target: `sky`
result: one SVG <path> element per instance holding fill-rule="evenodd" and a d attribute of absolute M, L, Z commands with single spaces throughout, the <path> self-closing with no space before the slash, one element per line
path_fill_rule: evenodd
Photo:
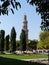
<path fill-rule="evenodd" d="M 40 27 L 41 23 L 41 16 L 37 14 L 39 13 L 36 13 L 36 7 L 28 4 L 26 0 L 16 0 L 19 1 L 21 4 L 21 8 L 18 7 L 18 10 L 14 10 L 15 14 L 14 12 L 14 16 L 11 12 L 12 11 L 9 11 L 9 15 L 8 16 L 6 15 L 1 15 L 0 18 L 1 23 L 0 26 L 0 30 L 5 30 L 5 36 L 9 34 L 10 35 L 11 30 L 14 25 L 17 35 L 17 38 L 15 39 L 19 40 L 20 39 L 20 35 L 22 28 L 23 22 L 23 18 L 25 14 L 27 16 L 28 26 L 28 31 L 29 29 L 28 34 L 28 39 L 32 39 L 31 40 L 35 39 L 39 40 L 39 35 L 41 31 Z"/>

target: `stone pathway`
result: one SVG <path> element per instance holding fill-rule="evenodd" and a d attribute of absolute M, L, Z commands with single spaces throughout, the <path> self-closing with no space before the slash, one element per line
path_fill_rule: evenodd
<path fill-rule="evenodd" d="M 43 63 L 48 64 L 48 58 L 39 58 L 35 59 L 23 59 L 21 60 L 33 62 Z"/>

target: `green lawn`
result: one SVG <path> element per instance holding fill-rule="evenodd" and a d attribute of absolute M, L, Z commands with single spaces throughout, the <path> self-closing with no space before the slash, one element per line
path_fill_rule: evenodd
<path fill-rule="evenodd" d="M 0 54 L 0 65 L 45 65 L 47 64 L 42 64 L 33 62 L 29 62 L 20 60 L 21 59 L 27 59 L 40 58 L 47 58 L 47 55 L 45 54 L 35 55 L 37 54 L 27 54 L 17 55 L 13 54 L 9 55 L 4 54 Z"/>
<path fill-rule="evenodd" d="M 10 55 L 6 54 L 8 55 L 4 54 L 0 54 L 0 57 L 10 58 L 15 59 L 28 59 L 39 58 L 47 58 L 49 56 L 46 54 L 36 54 L 38 55 L 34 54 L 28 54 L 16 55 L 12 54 Z"/>
<path fill-rule="evenodd" d="M 45 65 L 47 64 L 43 64 L 35 62 L 31 62 L 19 60 L 17 59 L 13 59 L 0 57 L 0 65 Z"/>

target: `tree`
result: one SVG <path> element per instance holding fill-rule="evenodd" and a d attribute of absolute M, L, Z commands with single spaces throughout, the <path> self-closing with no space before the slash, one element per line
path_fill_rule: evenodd
<path fill-rule="evenodd" d="M 41 32 L 39 36 L 40 38 L 40 40 L 37 46 L 40 50 L 40 48 L 45 49 L 49 49 L 49 31 L 44 31 L 42 32 Z"/>
<path fill-rule="evenodd" d="M 21 50 L 21 45 L 20 40 L 16 40 L 16 46 L 17 50 Z"/>
<path fill-rule="evenodd" d="M 9 35 L 7 35 L 5 39 L 6 51 L 10 50 L 9 49 Z"/>
<path fill-rule="evenodd" d="M 6 31 L 2 30 L 0 32 L 0 43 L 1 47 L 0 45 L 1 48 L 0 49 L 2 53 L 4 50 L 4 40 L 5 32 Z"/>
<path fill-rule="evenodd" d="M 34 50 L 32 49 L 36 50 L 37 48 L 37 46 L 38 40 L 30 40 L 29 39 L 28 44 L 29 49 Z"/>
<path fill-rule="evenodd" d="M 11 30 L 11 50 L 12 52 L 16 51 L 16 32 L 14 26 Z"/>
<path fill-rule="evenodd" d="M 16 9 L 17 10 L 19 5 L 20 9 L 21 7 L 20 3 L 15 0 L 0 0 L 1 4 L 0 5 L 0 15 L 2 14 L 4 14 L 2 15 L 7 14 L 7 16 L 10 9 L 14 15 L 14 9 Z"/>
<path fill-rule="evenodd" d="M 25 51 L 26 49 L 26 37 L 25 32 L 22 28 L 22 31 L 20 35 L 20 42 L 22 46 L 22 50 Z"/>
<path fill-rule="evenodd" d="M 37 49 L 45 49 L 44 43 L 40 41 L 39 41 L 37 45 Z"/>
<path fill-rule="evenodd" d="M 49 31 L 42 31 L 39 36 L 41 41 L 44 41 L 48 36 L 49 38 Z"/>
<path fill-rule="evenodd" d="M 42 21 L 41 24 L 41 29 L 44 30 L 49 30 L 49 0 L 27 0 L 27 2 L 28 2 L 32 5 L 34 5 L 35 3 L 36 8 L 36 12 L 38 12 L 41 16 Z"/>

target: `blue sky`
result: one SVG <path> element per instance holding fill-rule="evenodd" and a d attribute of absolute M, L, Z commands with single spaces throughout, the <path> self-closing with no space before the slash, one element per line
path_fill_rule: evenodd
<path fill-rule="evenodd" d="M 22 28 L 22 24 L 24 15 L 28 16 L 27 17 L 28 25 L 28 31 L 29 29 L 28 35 L 29 33 L 28 38 L 33 40 L 34 39 L 39 39 L 39 35 L 41 31 L 40 27 L 41 21 L 41 19 L 40 14 L 39 16 L 37 12 L 36 14 L 36 10 L 35 5 L 33 8 L 33 6 L 28 4 L 26 1 L 27 0 L 18 0 L 16 1 L 20 1 L 21 5 L 21 8 L 18 7 L 18 10 L 14 10 L 15 12 L 14 16 L 11 12 L 10 10 L 8 17 L 7 15 L 2 16 L 4 15 L 2 15 L 0 16 L 0 20 L 1 22 L 0 27 L 0 31 L 1 29 L 5 30 L 5 37 L 8 33 L 9 35 L 13 26 L 14 26 L 17 33 L 17 39 L 19 39 Z"/>

